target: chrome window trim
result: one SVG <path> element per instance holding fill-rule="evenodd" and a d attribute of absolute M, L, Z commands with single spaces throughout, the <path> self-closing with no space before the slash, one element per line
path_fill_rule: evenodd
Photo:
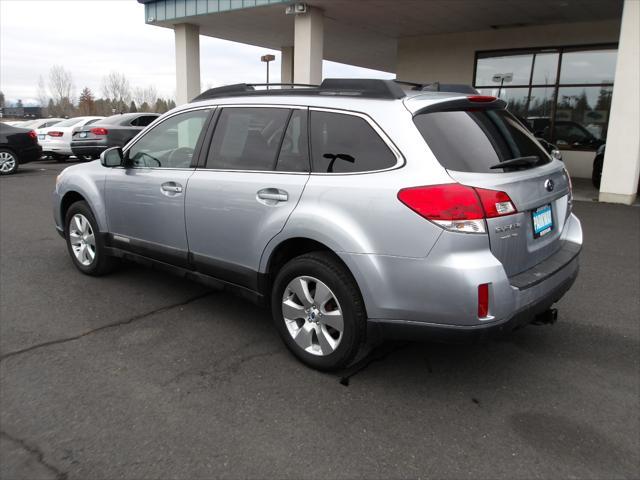
<path fill-rule="evenodd" d="M 355 116 L 361 118 L 367 122 L 383 141 L 387 146 L 396 158 L 396 164 L 390 167 L 384 169 L 357 171 L 359 172 L 347 172 L 325 173 L 315 172 L 311 171 L 310 175 L 324 176 L 347 175 L 357 175 L 384 172 L 401 168 L 406 164 L 405 158 L 386 133 L 370 116 L 364 113 L 355 111 L 334 108 L 314 107 L 309 107 L 309 111 L 316 111 Z M 313 151 L 310 137 L 310 150 Z M 313 159 L 311 158 L 311 165 L 313 171 Z"/>

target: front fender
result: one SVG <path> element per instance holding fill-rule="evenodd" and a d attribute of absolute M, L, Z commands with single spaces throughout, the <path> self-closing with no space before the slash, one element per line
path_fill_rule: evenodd
<path fill-rule="evenodd" d="M 98 228 L 102 232 L 108 231 L 108 226 L 104 194 L 106 177 L 105 167 L 102 166 L 98 160 L 90 163 L 69 167 L 62 172 L 55 189 L 54 196 L 54 218 L 59 229 L 63 229 L 64 219 L 62 213 L 62 207 L 65 196 L 70 194 L 75 193 L 83 197 L 90 207 L 98 224 Z"/>

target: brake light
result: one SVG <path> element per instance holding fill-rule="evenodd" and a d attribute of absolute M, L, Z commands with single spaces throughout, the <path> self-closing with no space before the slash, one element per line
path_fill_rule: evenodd
<path fill-rule="evenodd" d="M 467 99 L 472 102 L 484 103 L 491 102 L 495 101 L 497 98 L 493 96 L 481 95 L 469 95 L 471 96 L 467 96 Z"/>
<path fill-rule="evenodd" d="M 513 214 L 517 211 L 509 196 L 505 192 L 476 188 L 454 183 L 450 184 L 418 187 L 404 188 L 398 192 L 398 199 L 408 207 L 423 217 L 448 230 L 467 233 L 486 233 L 485 219 Z"/>
<path fill-rule="evenodd" d="M 99 127 L 93 128 L 89 131 L 95 135 L 106 135 L 108 134 L 108 130 L 104 128 Z"/>
<path fill-rule="evenodd" d="M 37 135 L 35 131 L 34 130 L 30 130 L 28 133 L 28 135 L 31 139 L 35 140 L 37 139 Z"/>
<path fill-rule="evenodd" d="M 492 218 L 516 213 L 516 209 L 508 195 L 504 192 L 485 189 L 475 188 L 481 202 L 487 218 Z"/>
<path fill-rule="evenodd" d="M 48 136 L 55 137 L 61 137 L 63 136 L 63 132 L 55 131 L 51 131 L 47 133 Z"/>
<path fill-rule="evenodd" d="M 478 285 L 478 318 L 485 318 L 489 316 L 489 284 L 486 283 Z"/>

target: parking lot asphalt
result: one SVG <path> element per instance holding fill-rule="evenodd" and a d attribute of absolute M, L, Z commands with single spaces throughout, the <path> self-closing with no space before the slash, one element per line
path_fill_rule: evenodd
<path fill-rule="evenodd" d="M 304 367 L 289 354 L 271 326 L 268 312 L 232 296 L 156 271 L 127 264 L 109 277 L 91 278 L 76 272 L 52 223 L 50 196 L 60 164 L 40 162 L 24 166 L 17 175 L 0 178 L 0 479 L 322 478 L 638 478 L 640 471 L 640 208 L 581 202 L 574 206 L 586 232 L 579 279 L 559 305 L 559 322 L 552 326 L 528 327 L 498 341 L 481 345 L 390 344 L 380 347 L 378 359 L 343 383 L 339 374 L 323 374 Z"/>

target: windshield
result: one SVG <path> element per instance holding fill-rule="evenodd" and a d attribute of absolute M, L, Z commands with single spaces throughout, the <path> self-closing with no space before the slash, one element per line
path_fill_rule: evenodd
<path fill-rule="evenodd" d="M 537 157 L 537 161 L 509 166 L 508 170 L 534 167 L 551 162 L 550 157 L 522 124 L 506 110 L 456 110 L 454 111 L 439 111 L 417 115 L 413 118 L 415 124 L 437 159 L 446 169 L 463 172 L 490 173 L 499 173 L 507 170 L 491 168 L 499 163 L 522 157 Z"/>

